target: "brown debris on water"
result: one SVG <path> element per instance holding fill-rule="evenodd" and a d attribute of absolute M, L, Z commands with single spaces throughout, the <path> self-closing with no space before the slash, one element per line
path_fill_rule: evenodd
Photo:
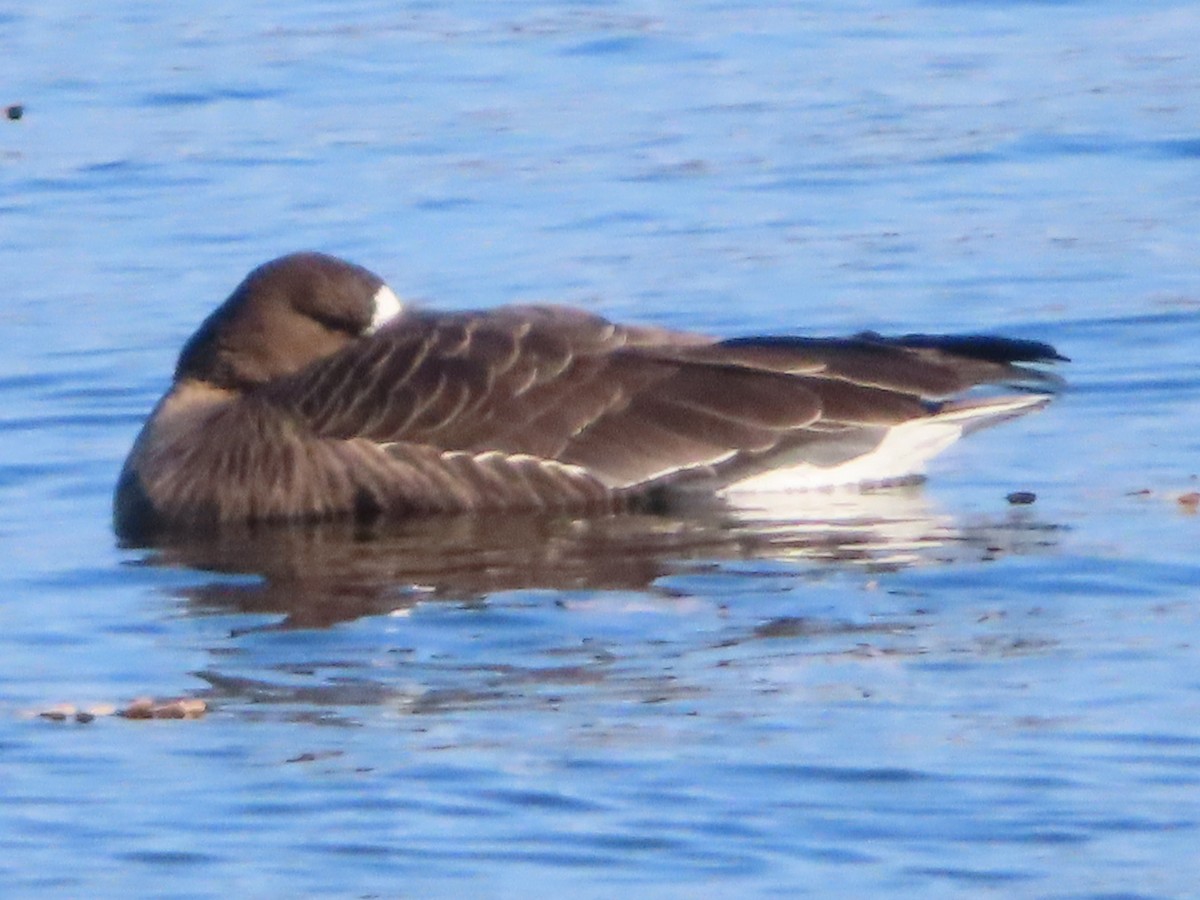
<path fill-rule="evenodd" d="M 162 700 L 149 697 L 140 697 L 118 712 L 121 717 L 129 719 L 195 719 L 203 717 L 209 711 L 206 702 L 196 698 L 174 698 Z"/>
<path fill-rule="evenodd" d="M 89 724 L 98 717 L 112 715 L 115 711 L 115 706 L 108 704 L 97 704 L 84 708 L 79 708 L 72 704 L 62 703 L 32 713 L 33 716 L 55 722 L 62 722 L 73 721 L 80 724 Z"/>
<path fill-rule="evenodd" d="M 1154 497 L 1161 501 L 1172 502 L 1177 510 L 1188 515 L 1194 515 L 1200 512 L 1200 491 L 1192 490 L 1179 492 L 1171 491 L 1162 491 L 1156 492 L 1148 488 L 1126 492 L 1126 496 L 1133 497 Z"/>
<path fill-rule="evenodd" d="M 68 704 L 59 704 L 55 706 L 39 712 L 37 716 L 53 721 L 65 721 L 69 718 L 73 718 L 76 713 L 76 708 Z"/>
<path fill-rule="evenodd" d="M 40 709 L 27 711 L 25 715 L 31 718 L 39 718 L 55 722 L 72 722 L 86 725 L 101 717 L 116 716 L 128 719 L 199 719 L 208 712 L 208 705 L 204 700 L 186 697 L 161 699 L 150 697 L 142 697 L 134 700 L 120 710 L 115 704 L 103 703 L 81 708 L 69 703 L 62 703 Z"/>

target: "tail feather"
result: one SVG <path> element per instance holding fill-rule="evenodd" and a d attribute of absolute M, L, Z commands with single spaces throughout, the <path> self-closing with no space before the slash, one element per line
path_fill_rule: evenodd
<path fill-rule="evenodd" d="M 918 333 L 886 338 L 874 332 L 862 332 L 856 338 L 871 342 L 916 349 L 932 350 L 966 358 L 998 363 L 1038 362 L 1070 362 L 1069 358 L 1058 353 L 1052 345 L 1039 341 L 977 334 L 955 335 L 933 335 Z"/>
<path fill-rule="evenodd" d="M 1042 409 L 1052 401 L 1053 395 L 1038 393 L 1019 395 L 1008 395 L 981 400 L 970 400 L 950 401 L 943 404 L 931 421 L 959 423 L 966 434 Z"/>

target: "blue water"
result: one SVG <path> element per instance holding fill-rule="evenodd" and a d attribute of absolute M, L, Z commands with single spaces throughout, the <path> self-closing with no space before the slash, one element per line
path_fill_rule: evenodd
<path fill-rule="evenodd" d="M 1185 897 L 1200 883 L 1200 518 L 1177 498 L 1200 489 L 1200 281 L 1200 12 L 1185 2 L 703 2 L 450 3 L 77 4 L 49 1 L 0 11 L 0 105 L 25 104 L 20 121 L 0 120 L 0 663 L 0 887 L 4 896 L 860 896 Z M 975 437 L 938 462 L 927 486 L 814 507 L 796 521 L 454 522 L 398 529 L 368 542 L 328 532 L 152 552 L 119 548 L 109 530 L 110 490 L 126 450 L 192 328 L 255 263 L 299 247 L 338 252 L 381 272 L 402 296 L 452 308 L 531 299 L 576 302 L 609 316 L 713 331 L 992 330 L 1053 341 L 1070 357 L 1068 392 L 1046 412 Z M 54 723 L 35 714 L 59 703 L 124 705 L 139 696 L 204 698 L 211 711 L 198 721 Z M 1033 506 L 1009 507 L 1012 490 L 1036 492 Z"/>

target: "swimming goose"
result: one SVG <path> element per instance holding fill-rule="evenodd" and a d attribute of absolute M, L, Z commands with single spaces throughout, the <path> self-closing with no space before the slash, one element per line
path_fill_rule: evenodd
<path fill-rule="evenodd" d="M 125 462 L 114 497 L 114 528 L 125 538 L 213 529 L 232 524 L 399 517 L 444 511 L 551 510 L 578 512 L 654 509 L 696 492 L 717 496 L 898 480 L 921 474 L 928 459 L 966 432 L 1042 407 L 1052 395 L 1056 378 L 1021 364 L 1064 360 L 1045 343 L 981 336 L 744 337 L 725 340 L 651 327 L 620 325 L 575 308 L 515 306 L 476 312 L 435 312 L 404 305 L 378 276 L 357 265 L 319 253 L 297 253 L 257 267 L 182 347 L 171 387 L 152 412 Z M 983 398 L 967 394 L 980 385 L 1015 385 L 1008 394 Z"/>

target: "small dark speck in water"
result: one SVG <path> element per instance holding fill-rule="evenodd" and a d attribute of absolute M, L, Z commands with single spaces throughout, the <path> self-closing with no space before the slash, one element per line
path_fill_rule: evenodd
<path fill-rule="evenodd" d="M 755 638 L 783 638 L 858 634 L 863 633 L 892 633 L 912 630 L 912 626 L 896 622 L 861 624 L 841 622 L 824 622 L 801 616 L 784 616 L 773 619 L 758 626 L 752 631 Z M 734 641 L 727 643 L 738 643 Z"/>
<path fill-rule="evenodd" d="M 1013 505 L 1029 505 L 1034 503 L 1037 498 L 1035 493 L 1030 491 L 1016 491 L 1008 494 L 1006 498 L 1009 503 Z"/>
<path fill-rule="evenodd" d="M 336 758 L 343 755 L 342 751 L 332 750 L 333 751 L 309 752 L 305 752 L 286 760 L 287 763 L 303 763 L 314 762 L 329 759 Z"/>
<path fill-rule="evenodd" d="M 24 114 L 24 106 L 21 104 L 13 104 L 6 107 L 5 114 L 7 119 L 13 121 L 20 120 Z"/>

